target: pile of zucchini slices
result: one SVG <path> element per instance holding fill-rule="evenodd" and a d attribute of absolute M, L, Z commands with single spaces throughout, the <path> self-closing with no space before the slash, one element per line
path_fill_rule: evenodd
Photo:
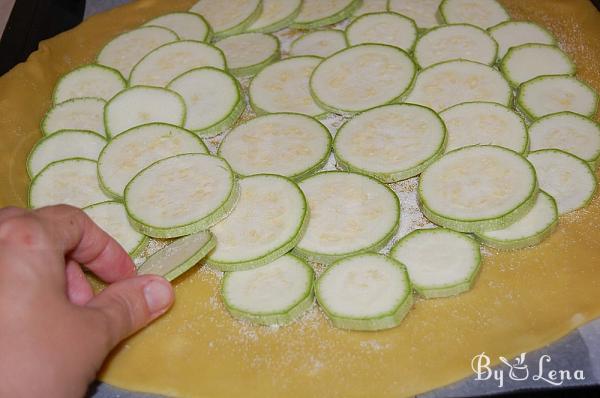
<path fill-rule="evenodd" d="M 470 290 L 481 266 L 480 244 L 499 249 L 518 249 L 541 243 L 557 225 L 560 216 L 586 206 L 596 190 L 596 167 L 600 152 L 600 126 L 594 121 L 599 95 L 575 77 L 576 66 L 547 30 L 531 22 L 513 21 L 497 0 L 229 0 L 200 0 L 188 11 L 163 15 L 115 37 L 101 49 L 94 63 L 76 68 L 57 80 L 52 105 L 41 122 L 42 139 L 33 147 L 26 164 L 31 180 L 28 203 L 32 208 L 64 202 L 81 208 L 135 257 L 145 253 L 138 272 L 164 275 L 171 281 L 199 262 L 223 272 L 221 291 L 223 303 L 234 317 L 261 324 L 282 324 L 300 317 L 316 301 L 335 327 L 358 330 L 378 330 L 397 326 L 408 313 L 417 294 L 422 299 L 446 297 Z M 412 191 L 427 222 L 399 229 L 407 195 L 400 181 L 418 178 L 418 189 Z M 169 242 L 159 250 L 148 254 L 148 241 Z"/>

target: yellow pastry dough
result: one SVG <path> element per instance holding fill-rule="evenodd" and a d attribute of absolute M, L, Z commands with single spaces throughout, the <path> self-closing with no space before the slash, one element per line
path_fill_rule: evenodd
<path fill-rule="evenodd" d="M 584 323 L 600 315 L 600 302 L 597 298 L 600 281 L 600 198 L 598 194 L 587 208 L 561 218 L 557 231 L 545 242 L 535 248 L 503 253 L 491 251 L 485 256 L 481 274 L 472 291 L 453 298 L 419 301 L 399 327 L 381 332 L 353 332 L 334 329 L 315 307 L 300 321 L 278 329 L 246 324 L 232 319 L 222 305 L 217 293 L 219 277 L 205 268 L 195 268 L 176 284 L 177 302 L 168 315 L 124 343 L 115 352 L 100 375 L 101 380 L 120 387 L 175 396 L 221 397 L 320 396 L 327 397 L 409 396 L 447 384 L 471 374 L 470 358 L 483 351 L 493 359 L 501 355 L 509 357 L 549 344 Z M 28 180 L 25 170 L 25 156 L 40 135 L 38 125 L 45 111 L 50 107 L 52 89 L 59 76 L 77 66 L 93 61 L 96 54 L 109 39 L 160 14 L 189 8 L 195 1 L 168 2 L 159 0 L 142 0 L 91 18 L 76 28 L 42 43 L 39 51 L 0 79 L 0 205 L 25 205 Z M 549 28 L 577 65 L 579 77 L 600 91 L 600 16 L 588 0 L 541 0 L 535 1 L 505 0 L 504 4 L 515 19 L 531 20 Z"/>

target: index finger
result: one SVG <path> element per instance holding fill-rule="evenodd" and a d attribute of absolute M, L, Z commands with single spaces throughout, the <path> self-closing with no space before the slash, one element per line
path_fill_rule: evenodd
<path fill-rule="evenodd" d="M 135 275 L 135 267 L 127 252 L 109 235 L 99 227 L 80 209 L 66 205 L 58 205 L 36 209 L 35 213 L 58 246 L 64 255 L 77 262 L 83 264 L 101 279 L 109 283 Z"/>

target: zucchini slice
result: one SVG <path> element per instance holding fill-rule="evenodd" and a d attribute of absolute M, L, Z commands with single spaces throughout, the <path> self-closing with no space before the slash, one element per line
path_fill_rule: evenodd
<path fill-rule="evenodd" d="M 586 206 L 594 195 L 597 183 L 595 173 L 585 161 L 575 156 L 561 150 L 555 149 L 546 149 L 531 152 L 527 158 L 535 168 L 540 188 L 548 193 L 555 199 L 559 215 L 568 213 Z"/>
<path fill-rule="evenodd" d="M 384 247 L 393 236 L 398 228 L 400 219 L 400 204 L 397 196 L 389 187 L 370 177 L 360 174 L 336 171 L 320 172 L 304 180 L 299 184 L 307 198 L 311 212 L 311 217 L 305 234 L 294 250 L 294 254 L 311 261 L 327 264 L 344 257 L 368 251 L 376 251 Z"/>
<path fill-rule="evenodd" d="M 202 231 L 174 240 L 173 242 L 156 252 L 140 265 L 137 271 L 138 275 L 150 274 L 159 275 L 165 277 L 168 281 L 172 281 L 190 269 L 208 254 L 217 245 L 213 235 L 208 231 Z"/>
<path fill-rule="evenodd" d="M 405 267 L 394 259 L 380 254 L 370 253 L 364 253 L 340 260 L 330 266 L 320 277 L 316 282 L 315 291 L 318 302 L 335 327 L 344 329 L 372 331 L 391 328 L 399 325 L 412 306 L 413 300 L 411 285 Z"/>
<path fill-rule="evenodd" d="M 314 29 L 339 22 L 350 16 L 361 4 L 361 0 L 330 0 L 326 1 L 320 0 L 304 0 L 300 12 L 295 19 L 291 26 L 292 28 L 301 29 Z"/>
<path fill-rule="evenodd" d="M 94 64 L 90 64 L 82 66 L 71 71 L 61 77 L 55 87 L 53 94 L 53 102 L 56 104 L 75 98 L 94 97 L 108 100 L 126 87 L 126 81 L 117 70 L 105 66 Z"/>
<path fill-rule="evenodd" d="M 81 208 L 97 203 L 106 201 L 111 199 L 102 190 L 99 184 L 97 174 L 97 163 L 92 160 L 80 158 L 71 158 L 51 163 L 39 172 L 32 180 L 29 191 L 28 203 L 30 208 L 37 208 L 45 206 L 60 204 L 67 204 Z"/>
<path fill-rule="evenodd" d="M 452 60 L 430 66 L 420 71 L 416 78 L 412 89 L 404 101 L 426 106 L 438 112 L 460 103 L 485 101 L 498 103 L 510 107 L 512 100 L 512 91 L 508 83 L 499 71 L 487 65 L 471 61 L 459 60 Z"/>
<path fill-rule="evenodd" d="M 510 48 L 529 43 L 535 43 L 553 45 L 557 44 L 556 40 L 548 30 L 532 22 L 526 21 L 507 21 L 499 24 L 488 29 L 490 34 L 498 44 L 498 59 L 502 59 Z"/>
<path fill-rule="evenodd" d="M 103 65 L 113 68 L 119 71 L 123 77 L 127 78 L 135 64 L 136 64 L 147 54 L 151 51 L 160 46 L 178 40 L 179 38 L 176 33 L 169 29 L 163 27 L 153 26 L 142 26 L 142 27 L 126 32 L 116 37 L 103 47 L 97 57 L 97 63 Z"/>
<path fill-rule="evenodd" d="M 70 158 L 84 158 L 96 161 L 102 149 L 107 143 L 104 137 L 92 131 L 80 130 L 62 130 L 43 138 L 35 144 L 28 156 L 26 165 L 28 174 L 31 179 L 40 172 L 44 167 L 53 162 Z"/>
<path fill-rule="evenodd" d="M 327 57 L 347 47 L 345 35 L 343 31 L 332 29 L 312 31 L 299 37 L 293 41 L 290 47 L 290 54 L 293 56 L 302 56 L 311 55 L 321 57 Z"/>
<path fill-rule="evenodd" d="M 446 152 L 472 145 L 495 145 L 507 148 L 522 154 L 528 151 L 528 139 L 527 128 L 522 118 L 511 109 L 500 104 L 488 102 L 469 102 L 452 106 L 439 114 L 446 126 L 448 134 L 448 141 L 446 147 Z"/>
<path fill-rule="evenodd" d="M 455 24 L 453 25 L 445 25 L 434 28 L 428 31 L 420 37 L 416 44 L 414 52 L 414 58 L 418 65 L 422 68 L 445 61 L 457 59 L 461 59 L 478 62 L 489 65 L 496 63 L 498 45 L 488 32 L 476 26 L 465 24 Z"/>
<path fill-rule="evenodd" d="M 186 118 L 186 107 L 183 98 L 178 94 L 172 91 L 163 88 L 144 86 L 136 86 L 125 90 L 114 96 L 106 105 L 104 109 L 104 123 L 106 127 L 106 134 L 110 137 L 114 137 L 133 127 L 145 124 L 159 122 L 171 124 L 179 126 L 183 126 Z"/>
<path fill-rule="evenodd" d="M 310 79 L 310 88 L 314 98 L 321 107 L 332 112 L 347 114 L 352 114 L 392 102 L 401 97 L 410 86 L 415 75 L 416 67 L 411 58 L 402 50 L 396 47 L 380 44 L 361 44 L 341 51 L 324 60 L 315 69 Z"/>
<path fill-rule="evenodd" d="M 216 248 L 205 261 L 212 267 L 222 271 L 240 271 L 258 267 L 270 263 L 291 250 L 297 243 L 303 234 L 309 217 L 309 211 L 304 194 L 294 182 L 282 176 L 263 174 L 242 178 L 239 183 L 241 192 L 239 203 L 227 218 L 213 227 L 212 231 L 218 242 Z"/>
<path fill-rule="evenodd" d="M 343 169 L 369 175 L 385 183 L 389 183 L 409 178 L 418 175 L 432 162 L 443 154 L 446 141 L 446 129 L 440 117 L 430 109 L 419 105 L 409 104 L 392 104 L 371 109 L 351 119 L 338 129 L 334 142 L 334 151 L 338 166 Z"/>
<path fill-rule="evenodd" d="M 274 32 L 288 27 L 293 21 L 299 13 L 302 5 L 302 0 L 262 0 L 262 12 L 256 21 L 246 29 L 248 31 L 254 32 L 269 33 Z"/>
<path fill-rule="evenodd" d="M 356 18 L 346 29 L 345 33 L 348 44 L 352 46 L 365 43 L 372 43 L 385 44 L 397 47 L 409 52 L 412 50 L 417 40 L 417 28 L 413 20 L 397 13 L 389 12 L 380 12 L 376 13 L 370 13 Z"/>
<path fill-rule="evenodd" d="M 106 135 L 103 119 L 104 109 L 107 102 L 100 98 L 87 97 L 85 98 L 77 98 L 68 100 L 55 105 L 47 112 L 41 123 L 41 130 L 44 135 L 49 135 L 61 130 L 86 130 L 95 132 L 103 136 Z"/>
<path fill-rule="evenodd" d="M 191 7 L 190 11 L 202 15 L 207 21 L 213 30 L 215 38 L 221 38 L 243 32 L 257 20 L 262 10 L 262 4 L 261 0 L 228 0 L 225 5 L 222 0 L 201 0 Z"/>
<path fill-rule="evenodd" d="M 404 15 L 414 20 L 419 29 L 428 29 L 438 25 L 437 13 L 441 0 L 389 0 L 388 5 L 389 11 Z"/>
<path fill-rule="evenodd" d="M 529 126 L 530 148 L 532 151 L 543 149 L 559 149 L 572 154 L 588 162 L 594 170 L 600 155 L 600 125 L 595 121 L 572 112 L 560 112 L 545 116 L 537 120 Z"/>
<path fill-rule="evenodd" d="M 123 197 L 125 188 L 131 179 L 142 170 L 159 160 L 186 153 L 209 153 L 201 139 L 194 134 L 177 126 L 161 123 L 152 123 L 134 127 L 111 140 L 101 152 L 98 161 L 98 175 L 102 187 L 108 194 L 117 198 Z"/>
<path fill-rule="evenodd" d="M 136 257 L 146 246 L 149 240 L 148 237 L 135 230 L 130 224 L 125 207 L 122 203 L 114 201 L 106 201 L 88 206 L 83 209 L 88 216 L 122 246 L 132 257 Z"/>
<path fill-rule="evenodd" d="M 239 125 L 228 133 L 219 146 L 218 155 L 227 160 L 236 174 L 243 176 L 258 174 L 277 174 L 296 180 L 300 180 L 320 169 L 328 160 L 331 148 L 331 135 L 326 127 L 315 119 L 301 114 L 282 113 L 261 116 Z"/>
<path fill-rule="evenodd" d="M 423 298 L 436 298 L 453 296 L 470 290 L 480 269 L 481 259 L 480 247 L 478 243 L 467 235 L 444 228 L 417 229 L 404 237 L 393 247 L 390 256 L 405 265 L 413 287 Z"/>
<path fill-rule="evenodd" d="M 278 38 L 270 34 L 250 32 L 231 36 L 219 41 L 214 45 L 224 53 L 229 71 L 236 76 L 249 76 L 254 75 L 267 65 L 272 63 L 280 58 L 280 44 Z"/>
<path fill-rule="evenodd" d="M 157 48 L 149 53 L 134 66 L 129 77 L 129 82 L 130 86 L 150 86 L 163 87 L 176 77 L 189 70 L 201 67 L 210 66 L 221 69 L 226 69 L 226 64 L 225 57 L 221 50 L 209 44 L 197 41 L 186 40 L 169 43 Z"/>
<path fill-rule="evenodd" d="M 468 23 L 486 29 L 493 26 L 510 19 L 509 15 L 499 2 L 495 0 L 443 0 L 439 7 L 439 13 L 443 21 L 448 24 L 461 23 Z"/>
<path fill-rule="evenodd" d="M 421 209 L 425 216 L 434 223 L 461 232 L 480 232 L 505 228 L 526 214 L 534 204 L 538 190 L 535 168 L 523 157 L 508 149 L 496 146 L 471 146 L 449 152 L 431 165 L 422 173 L 418 189 L 418 198 Z"/>
<path fill-rule="evenodd" d="M 507 250 L 518 249 L 536 245 L 548 237 L 554 230 L 558 222 L 558 215 L 556 202 L 550 195 L 540 190 L 533 208 L 524 216 L 520 219 L 506 228 L 498 230 L 484 232 L 476 235 L 477 239 L 486 245 L 494 248 Z"/>
<path fill-rule="evenodd" d="M 168 84 L 167 88 L 177 93 L 183 98 L 187 109 L 184 127 L 193 131 L 201 137 L 210 137 L 221 133 L 232 126 L 243 113 L 246 106 L 239 83 L 233 76 L 219 69 L 210 66 L 191 70 L 177 77 Z"/>
<path fill-rule="evenodd" d="M 287 254 L 263 266 L 253 269 L 227 273 L 223 278 L 221 290 L 224 303 L 231 315 L 237 318 L 264 325 L 283 324 L 289 323 L 310 308 L 314 302 L 313 287 L 314 273 L 312 269 L 307 263 L 293 255 Z"/>
<path fill-rule="evenodd" d="M 166 28 L 171 30 L 177 34 L 181 40 L 195 40 L 205 42 L 210 42 L 212 35 L 212 30 L 205 19 L 199 14 L 188 12 L 175 12 L 173 13 L 165 14 L 150 20 L 143 25 L 146 26 L 157 26 Z"/>
<path fill-rule="evenodd" d="M 357 17 L 368 13 L 383 12 L 387 11 L 387 6 L 388 0 L 363 0 L 361 5 L 353 12 L 352 16 Z"/>
<path fill-rule="evenodd" d="M 220 158 L 206 154 L 190 153 L 166 158 L 154 163 L 137 174 L 125 187 L 124 200 L 132 225 L 139 231 L 152 237 L 167 238 L 183 236 L 209 228 L 227 216 L 235 206 L 239 197 L 238 185 L 227 162 Z"/>
<path fill-rule="evenodd" d="M 550 75 L 574 75 L 576 71 L 575 65 L 565 53 L 561 49 L 553 45 L 539 44 L 526 44 L 510 48 L 500 63 L 500 69 L 509 82 L 513 87 L 517 87 L 522 83 L 539 76 Z"/>
<path fill-rule="evenodd" d="M 591 117 L 595 114 L 598 107 L 598 94 L 589 86 L 583 82 L 572 76 L 541 76 L 523 83 L 519 88 L 517 102 L 519 108 L 524 111 L 527 116 L 532 119 L 536 119 L 549 114 L 565 111 L 569 111 L 580 114 L 584 116 Z"/>
<path fill-rule="evenodd" d="M 310 116 L 321 116 L 326 112 L 316 104 L 311 95 L 309 87 L 309 79 L 315 67 L 322 61 L 320 57 L 304 56 L 285 59 L 267 66 L 254 77 L 250 84 L 248 93 L 251 106 L 257 114 L 284 112 L 300 113 Z"/>

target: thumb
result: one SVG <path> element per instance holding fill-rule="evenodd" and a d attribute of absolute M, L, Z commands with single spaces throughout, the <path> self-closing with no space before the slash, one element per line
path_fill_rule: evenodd
<path fill-rule="evenodd" d="M 146 275 L 125 279 L 114 283 L 105 288 L 102 292 L 89 301 L 86 307 L 98 310 L 100 327 L 105 333 L 104 337 L 109 350 L 115 347 L 119 342 L 137 331 L 167 311 L 174 301 L 174 295 L 170 283 L 161 277 L 153 275 Z"/>

